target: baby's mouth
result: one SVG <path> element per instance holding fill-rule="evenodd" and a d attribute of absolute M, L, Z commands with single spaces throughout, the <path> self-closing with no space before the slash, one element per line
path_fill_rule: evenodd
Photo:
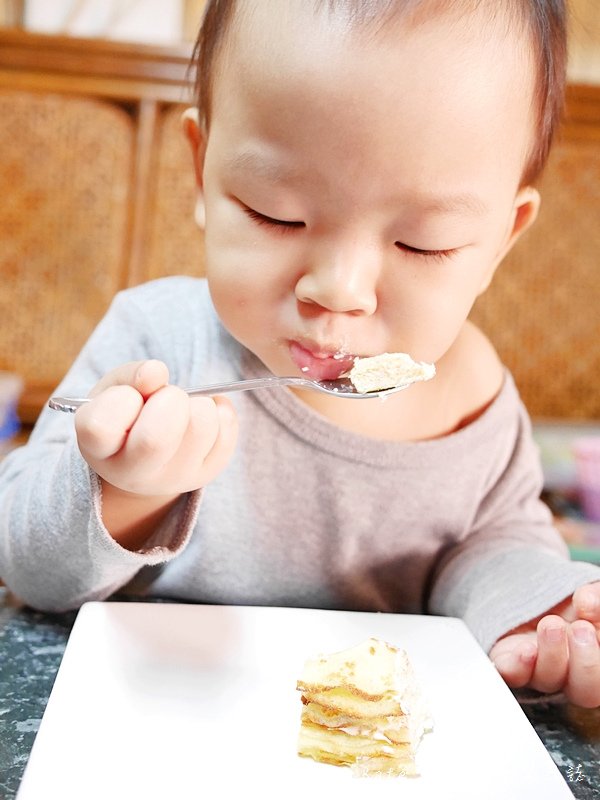
<path fill-rule="evenodd" d="M 355 356 L 338 351 L 320 348 L 316 345 L 306 343 L 302 344 L 296 341 L 290 341 L 289 350 L 291 358 L 302 374 L 313 380 L 334 380 L 338 378 L 344 373 L 351 369 L 354 362 Z"/>

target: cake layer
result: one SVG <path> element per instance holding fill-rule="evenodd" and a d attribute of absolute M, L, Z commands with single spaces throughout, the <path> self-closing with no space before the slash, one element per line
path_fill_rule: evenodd
<path fill-rule="evenodd" d="M 406 653 L 378 639 L 370 638 L 355 647 L 328 655 L 321 655 L 306 661 L 301 678 L 297 683 L 297 688 L 305 694 L 319 694 L 331 690 L 341 691 L 365 700 L 376 701 L 394 695 L 405 686 L 407 674 L 412 674 Z"/>
<path fill-rule="evenodd" d="M 311 692 L 303 691 L 303 702 L 310 703 L 315 703 L 334 712 L 360 718 L 364 716 L 382 716 L 404 715 L 404 710 L 401 703 L 401 697 L 391 692 L 379 699 L 369 699 L 360 694 L 349 689 L 331 689 L 327 690 Z"/>
<path fill-rule="evenodd" d="M 332 711 L 316 703 L 310 702 L 303 709 L 301 719 L 303 723 L 310 723 L 329 728 L 340 729 L 368 736 L 381 735 L 394 743 L 417 744 L 419 737 L 411 728 L 408 718 L 404 715 L 373 716 L 353 716 Z"/>
<path fill-rule="evenodd" d="M 355 735 L 336 729 L 330 729 L 308 723 L 302 723 L 298 743 L 298 751 L 300 755 L 322 762 L 340 765 L 358 765 L 366 774 L 374 772 L 385 772 L 391 774 L 417 775 L 413 749 L 405 744 L 395 744 L 383 739 L 379 740 L 366 736 Z"/>

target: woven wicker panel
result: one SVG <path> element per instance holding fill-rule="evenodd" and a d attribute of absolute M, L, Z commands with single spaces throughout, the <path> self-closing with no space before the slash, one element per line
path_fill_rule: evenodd
<path fill-rule="evenodd" d="M 53 387 L 65 372 L 123 281 L 133 143 L 132 121 L 124 111 L 94 100 L 21 92 L 0 91 L 0 223 L 0 369 L 16 371 L 24 377 L 29 391 Z"/>
<path fill-rule="evenodd" d="M 199 276 L 204 275 L 204 258 L 203 235 L 194 221 L 195 183 L 191 152 L 182 130 L 181 115 L 185 107 L 174 106 L 162 112 L 158 126 L 156 141 L 154 190 L 151 200 L 151 221 L 149 227 L 149 246 L 145 275 L 149 279 L 165 275 L 185 274 Z"/>
<path fill-rule="evenodd" d="M 504 361 L 513 372 L 524 400 L 531 414 L 536 417 L 583 419 L 600 419 L 600 148 L 597 141 L 564 142 L 556 147 L 541 183 L 542 207 L 538 220 L 500 267 L 489 290 L 477 302 L 472 317 L 492 339 Z"/>

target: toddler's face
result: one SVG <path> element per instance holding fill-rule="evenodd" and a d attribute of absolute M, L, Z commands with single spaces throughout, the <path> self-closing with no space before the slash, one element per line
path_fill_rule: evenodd
<path fill-rule="evenodd" d="M 437 18 L 413 29 L 401 26 L 376 36 L 349 30 L 342 19 L 315 13 L 307 2 L 288 8 L 278 0 L 261 0 L 232 36 L 231 51 L 216 79 L 206 152 L 200 147 L 208 280 L 215 305 L 227 329 L 277 374 L 306 374 L 317 379 L 337 377 L 349 364 L 340 354 L 368 356 L 387 351 L 405 351 L 418 360 L 438 362 L 453 344 L 478 294 L 482 292 L 517 233 L 535 216 L 537 193 L 518 188 L 532 133 L 531 97 L 532 69 L 522 52 L 528 46 L 503 32 L 483 31 L 472 19 Z"/>

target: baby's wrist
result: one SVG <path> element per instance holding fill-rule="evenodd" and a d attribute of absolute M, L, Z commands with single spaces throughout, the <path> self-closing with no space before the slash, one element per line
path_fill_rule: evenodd
<path fill-rule="evenodd" d="M 148 495 L 131 492 L 115 486 L 100 478 L 101 490 L 101 511 L 102 521 L 109 535 L 123 547 L 130 550 L 139 550 L 180 498 L 182 494 Z"/>

